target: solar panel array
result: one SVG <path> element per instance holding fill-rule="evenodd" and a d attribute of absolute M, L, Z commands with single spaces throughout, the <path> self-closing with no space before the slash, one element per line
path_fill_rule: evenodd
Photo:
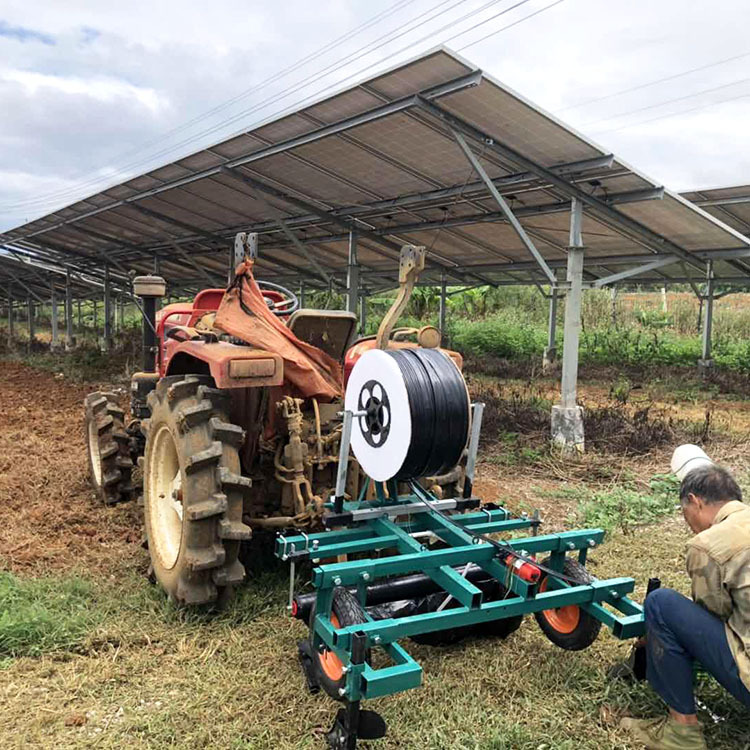
<path fill-rule="evenodd" d="M 713 260 L 717 278 L 743 284 L 750 276 L 750 226 L 742 217 L 692 203 L 711 192 L 684 196 L 671 193 L 450 51 L 442 47 L 316 103 L 91 196 L 0 235 L 7 250 L 0 257 L 0 279 L 14 284 L 9 268 L 32 286 L 52 267 L 56 277 L 70 268 L 81 285 L 101 282 L 106 264 L 115 286 L 127 289 L 129 273 L 152 273 L 156 264 L 175 292 L 225 283 L 231 242 L 237 231 L 259 232 L 258 277 L 291 284 L 345 285 L 350 231 L 356 232 L 362 286 L 371 291 L 396 285 L 399 247 L 404 243 L 424 244 L 430 251 L 424 282 L 493 285 L 549 282 L 458 145 L 456 132 L 464 138 L 550 267 L 563 281 L 572 197 L 584 204 L 585 280 L 596 283 L 624 270 L 641 269 L 628 278 L 648 282 L 703 281 L 707 259 Z M 736 204 L 732 209 L 750 221 L 750 204 Z M 42 268 L 20 267 L 20 256 Z"/>

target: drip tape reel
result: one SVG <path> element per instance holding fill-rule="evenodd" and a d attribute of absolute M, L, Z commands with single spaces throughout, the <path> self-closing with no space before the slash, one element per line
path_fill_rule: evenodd
<path fill-rule="evenodd" d="M 464 378 L 455 363 L 438 349 L 407 348 L 392 350 L 371 350 L 361 356 L 350 373 L 345 396 L 345 408 L 356 415 L 352 425 L 351 448 L 363 470 L 376 481 L 403 480 L 443 474 L 457 465 L 468 442 L 470 423 L 470 401 Z"/>

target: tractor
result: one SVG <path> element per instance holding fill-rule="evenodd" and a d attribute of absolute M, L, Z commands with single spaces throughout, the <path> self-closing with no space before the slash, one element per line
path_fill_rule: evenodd
<path fill-rule="evenodd" d="M 319 530 L 326 503 L 337 485 L 345 379 L 360 356 L 375 347 L 408 348 L 441 346 L 437 328 L 393 329 L 405 307 L 424 260 L 424 249 L 406 245 L 402 250 L 399 294 L 375 336 L 356 338 L 357 318 L 352 312 L 300 308 L 298 297 L 289 288 L 253 278 L 258 236 L 239 233 L 235 239 L 229 287 L 202 289 L 192 301 L 157 307 L 167 285 L 158 275 L 133 278 L 134 296 L 142 301 L 143 370 L 132 375 L 129 421 L 111 393 L 95 392 L 85 398 L 85 425 L 91 480 L 105 506 L 136 499 L 143 504 L 145 540 L 150 556 L 150 574 L 179 605 L 225 604 L 246 575 L 239 556 L 240 546 L 263 532 L 294 529 L 305 532 Z M 443 476 L 429 477 L 426 484 L 439 494 L 452 491 L 464 480 L 460 465 Z M 363 484 L 363 473 L 354 458 L 346 462 L 346 497 L 355 499 Z M 444 351 L 460 367 L 460 354 Z"/>

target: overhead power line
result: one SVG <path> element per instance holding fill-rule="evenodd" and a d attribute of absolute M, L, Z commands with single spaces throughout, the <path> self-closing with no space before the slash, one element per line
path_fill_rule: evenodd
<path fill-rule="evenodd" d="M 750 82 L 750 78 L 745 78 L 741 79 L 686 95 L 666 100 L 642 107 L 622 112 L 585 124 L 581 127 L 587 127 L 611 120 L 623 117 L 664 106 L 674 103 L 691 99 L 706 94 L 721 90 L 744 83 Z"/>
<path fill-rule="evenodd" d="M 611 133 L 661 120 L 687 114 L 726 103 L 736 101 L 741 99 L 750 98 L 750 93 L 740 95 L 704 104 L 686 110 L 662 115 L 652 118 L 604 130 L 594 131 L 600 134 Z"/>
<path fill-rule="evenodd" d="M 640 90 L 689 75 L 696 72 L 700 72 L 717 66 L 745 58 L 750 56 L 750 52 L 744 53 L 720 60 L 663 77 L 602 96 L 586 100 L 557 109 L 558 113 L 585 106 L 603 101 Z"/>

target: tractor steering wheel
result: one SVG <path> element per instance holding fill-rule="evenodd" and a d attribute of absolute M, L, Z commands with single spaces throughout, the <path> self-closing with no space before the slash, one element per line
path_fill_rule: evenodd
<path fill-rule="evenodd" d="M 274 315 L 281 316 L 287 316 L 299 309 L 300 305 L 298 297 L 289 289 L 285 287 L 271 282 L 258 280 L 257 283 L 269 308 Z M 279 295 L 284 297 L 279 300 L 274 300 Z M 269 296 L 264 292 L 270 292 Z"/>

